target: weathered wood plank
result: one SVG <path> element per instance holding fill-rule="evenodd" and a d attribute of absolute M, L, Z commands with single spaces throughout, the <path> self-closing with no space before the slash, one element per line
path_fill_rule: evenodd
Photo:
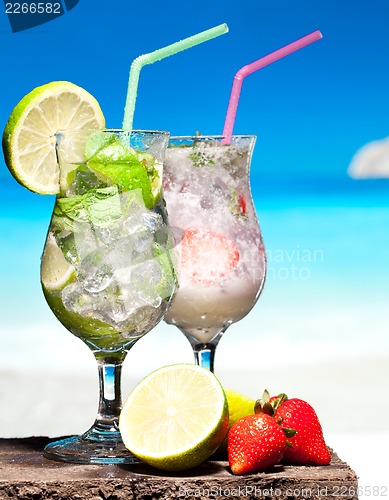
<path fill-rule="evenodd" d="M 45 438 L 29 438 L 25 439 L 0 439 L 0 499 L 16 498 L 30 500 L 44 499 L 129 500 L 141 500 L 185 498 L 212 499 L 222 498 L 239 499 L 254 499 L 263 498 L 280 500 L 296 498 L 303 499 L 331 500 L 336 499 L 348 500 L 357 499 L 357 478 L 353 470 L 334 453 L 330 465 L 318 467 L 290 466 L 276 466 L 271 472 L 242 476 L 235 476 L 229 471 L 228 462 L 221 460 L 211 460 L 194 469 L 177 473 L 167 473 L 142 464 L 127 466 L 101 465 L 74 465 L 51 461 L 44 458 L 42 454 L 43 447 L 49 440 Z"/>

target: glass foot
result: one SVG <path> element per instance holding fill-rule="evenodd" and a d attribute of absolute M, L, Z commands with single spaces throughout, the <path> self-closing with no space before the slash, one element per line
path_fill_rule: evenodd
<path fill-rule="evenodd" d="M 80 436 L 74 436 L 50 443 L 44 448 L 43 457 L 53 460 L 81 464 L 128 464 L 141 463 L 141 461 L 130 453 L 125 447 L 121 438 L 120 433 L 112 433 L 108 436 L 91 434 L 90 431 Z"/>

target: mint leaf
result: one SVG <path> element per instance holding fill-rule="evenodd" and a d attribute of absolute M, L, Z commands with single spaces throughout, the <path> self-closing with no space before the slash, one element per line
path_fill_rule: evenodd
<path fill-rule="evenodd" d="M 73 231 L 74 227 L 74 221 L 87 223 L 88 222 L 101 227 L 108 227 L 120 218 L 122 214 L 119 192 L 117 186 L 111 186 L 106 188 L 93 189 L 82 195 L 58 199 L 55 206 L 54 213 L 57 218 L 56 223 L 62 225 L 64 229 Z"/>
<path fill-rule="evenodd" d="M 112 186 L 107 188 L 92 190 L 87 193 L 84 197 L 83 203 L 89 220 L 93 225 L 105 228 L 112 225 L 122 217 L 122 212 L 119 193 L 116 186 Z"/>
<path fill-rule="evenodd" d="M 212 167 L 214 164 L 214 160 L 208 156 L 207 155 L 206 153 L 199 151 L 195 152 L 194 152 L 189 155 L 188 154 L 188 158 L 192 160 L 194 166 L 197 167 L 207 167 L 205 166 Z"/>
<path fill-rule="evenodd" d="M 87 222 L 88 219 L 84 209 L 83 200 L 85 195 L 81 195 L 68 198 L 61 198 L 57 199 L 54 210 L 54 214 L 58 217 L 63 217 L 68 219 L 73 222 L 74 220 Z M 74 228 L 71 226 L 71 230 Z"/>

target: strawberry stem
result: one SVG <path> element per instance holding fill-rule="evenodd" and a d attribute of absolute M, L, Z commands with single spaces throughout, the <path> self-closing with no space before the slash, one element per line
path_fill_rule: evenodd
<path fill-rule="evenodd" d="M 269 415 L 274 416 L 277 410 L 288 398 L 285 393 L 281 393 L 277 396 L 271 398 L 269 393 L 266 388 L 263 393 L 261 398 L 257 400 L 254 407 L 254 411 L 257 415 L 259 413 L 264 413 Z"/>

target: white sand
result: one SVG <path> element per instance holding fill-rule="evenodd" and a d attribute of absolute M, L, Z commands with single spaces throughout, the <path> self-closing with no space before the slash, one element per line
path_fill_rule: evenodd
<path fill-rule="evenodd" d="M 262 389 L 266 387 L 273 394 L 284 391 L 291 397 L 299 397 L 310 402 L 318 414 L 325 432 L 334 433 L 347 433 L 386 432 L 388 428 L 389 399 L 383 391 L 380 381 L 389 379 L 389 359 L 377 358 L 354 361 L 342 361 L 282 369 L 275 367 L 273 371 L 257 369 L 250 372 L 221 370 L 216 374 L 224 386 L 240 391 L 253 398 L 259 397 Z M 46 372 L 34 371 L 23 373 L 12 371 L 0 372 L 0 399 L 3 410 L 0 414 L 0 427 L 1 437 L 18 437 L 36 435 L 56 435 L 80 432 L 93 422 L 98 403 L 98 389 L 97 372 L 92 358 L 88 364 L 88 370 L 80 371 L 69 366 L 69 371 Z M 123 371 L 123 398 L 146 373 L 138 369 L 139 358 L 132 364 L 130 353 Z M 372 425 L 372 413 L 375 419 Z"/>

